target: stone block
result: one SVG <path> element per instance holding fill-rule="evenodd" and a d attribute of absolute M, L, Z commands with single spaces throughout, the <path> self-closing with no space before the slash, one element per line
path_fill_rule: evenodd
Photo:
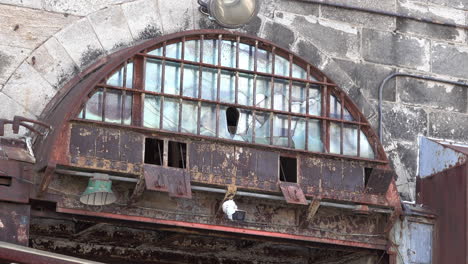
<path fill-rule="evenodd" d="M 319 20 L 315 18 L 308 17 L 296 16 L 291 25 L 293 29 L 298 31 L 303 37 L 316 45 L 321 50 L 326 53 L 336 57 L 353 59 L 357 60 L 360 56 L 359 52 L 360 44 L 360 33 L 357 27 L 351 26 L 347 24 L 343 23 L 324 20 Z"/>
<path fill-rule="evenodd" d="M 86 0 L 60 1 L 54 0 L 41 0 L 42 4 L 42 8 L 46 10 L 61 13 L 65 13 L 72 14 L 80 16 L 85 16 L 89 14 L 93 13 L 101 9 L 114 5 L 127 2 L 131 2 L 133 0 L 94 0 L 92 1 Z"/>
<path fill-rule="evenodd" d="M 464 30 L 453 27 L 445 26 L 422 22 L 406 19 L 397 19 L 397 23 L 396 30 L 401 33 L 407 33 L 416 34 L 424 36 L 435 39 L 446 40 L 457 42 L 466 42 L 466 33 Z"/>
<path fill-rule="evenodd" d="M 41 1 L 35 0 L 0 0 L 0 4 L 5 4 L 17 6 L 32 8 L 36 9 L 40 9 L 42 8 L 42 4 Z"/>
<path fill-rule="evenodd" d="M 392 139 L 399 140 L 416 141 L 418 135 L 427 135 L 427 114 L 425 110 L 421 108 L 400 104 L 384 102 L 382 107 L 383 119 L 383 124 L 385 129 L 384 133 L 388 133 Z"/>
<path fill-rule="evenodd" d="M 122 4 L 122 8 L 126 18 L 130 31 L 132 35 L 135 40 L 140 40 L 153 38 L 162 35 L 162 29 L 161 22 L 158 15 L 158 11 L 157 2 L 150 0 L 141 0 L 138 1 Z"/>
<path fill-rule="evenodd" d="M 4 84 L 22 61 L 28 56 L 31 50 L 23 48 L 7 46 L 0 45 L 0 84 Z"/>
<path fill-rule="evenodd" d="M 362 90 L 364 94 L 373 99 L 378 99 L 378 91 L 381 84 L 384 79 L 389 75 L 395 72 L 393 68 L 385 66 L 363 62 L 359 63 L 343 60 L 335 60 L 345 72 L 349 73 L 348 74 L 356 84 Z M 390 79 L 386 84 L 383 91 L 383 100 L 390 101 L 396 101 L 395 79 Z"/>
<path fill-rule="evenodd" d="M 0 119 L 4 119 L 13 120 L 15 115 L 21 116 L 33 119 L 36 119 L 36 116 L 32 114 L 25 108 L 15 101 L 8 96 L 1 92 L 0 93 Z M 19 134 L 13 134 L 11 125 L 5 125 L 4 136 L 7 137 L 18 137 L 26 134 L 27 130 L 20 126 Z"/>
<path fill-rule="evenodd" d="M 312 65 L 318 68 L 324 63 L 327 61 L 328 57 L 313 44 L 307 40 L 301 39 L 297 41 L 295 47 L 293 47 L 293 51 L 295 51 L 301 57 L 306 60 Z"/>
<path fill-rule="evenodd" d="M 93 62 L 104 55 L 106 54 L 98 39 L 92 27 L 87 18 L 84 18 L 65 28 L 56 34 L 56 37 L 63 46 L 70 56 L 81 69 L 83 69 L 90 65 Z"/>
<path fill-rule="evenodd" d="M 371 8 L 376 10 L 387 11 L 395 11 L 396 9 L 396 5 L 395 1 L 386 1 L 364 0 L 348 0 L 345 2 L 341 0 L 320 0 L 318 1 L 322 2 L 341 5 L 345 4 L 351 6 L 359 7 L 364 8 Z"/>
<path fill-rule="evenodd" d="M 432 71 L 436 73 L 458 77 L 463 78 L 468 78 L 468 47 L 464 46 L 445 43 L 433 43 L 432 48 L 431 54 L 432 62 Z"/>
<path fill-rule="evenodd" d="M 196 1 L 188 0 L 168 1 L 160 0 L 158 1 L 159 13 L 160 17 L 161 17 L 164 34 L 168 34 L 188 30 L 194 28 L 194 19 L 195 15 L 194 12 L 198 12 L 198 5 Z"/>
<path fill-rule="evenodd" d="M 427 0 L 428 2 L 429 3 L 430 3 L 447 6 L 449 7 L 461 9 L 468 10 L 468 0 Z"/>
<path fill-rule="evenodd" d="M 339 65 L 339 64 L 332 59 L 329 59 L 323 63 L 319 69 L 332 81 L 337 84 L 339 88 L 348 93 L 352 88 L 356 86 L 355 84 L 348 74 L 348 73 L 343 70 Z"/>
<path fill-rule="evenodd" d="M 27 61 L 36 71 L 40 73 L 45 80 L 46 80 L 56 89 L 61 87 L 77 73 L 78 69 L 76 65 L 62 46 L 55 37 L 52 37 L 32 53 L 29 57 Z"/>
<path fill-rule="evenodd" d="M 467 131 L 468 125 L 468 115 L 466 114 L 450 112 L 437 111 L 429 114 L 429 136 L 443 139 L 447 139 L 462 142 L 468 143 L 468 135 Z"/>
<path fill-rule="evenodd" d="M 401 14 L 410 16 L 423 18 L 430 19 L 443 22 L 448 22 L 460 24 L 465 24 L 465 12 L 462 10 L 440 6 L 429 5 L 420 1 L 398 0 L 398 12 Z"/>
<path fill-rule="evenodd" d="M 107 51 L 112 51 L 117 49 L 120 47 L 126 46 L 130 43 L 133 42 L 133 38 L 130 32 L 126 19 L 120 6 L 112 6 L 105 9 L 99 11 L 90 15 L 89 19 L 96 33 L 99 40 L 103 47 Z"/>
<path fill-rule="evenodd" d="M 430 41 L 426 39 L 399 34 L 368 29 L 363 29 L 362 38 L 362 56 L 366 61 L 384 64 L 401 66 L 426 71 L 430 71 Z"/>
<path fill-rule="evenodd" d="M 77 20 L 78 18 L 74 16 L 65 16 L 61 14 L 52 13 L 34 9 L 18 7 L 6 5 L 0 5 L 0 38 L 2 41 L 1 45 L 31 49 L 35 48 L 63 27 Z"/>
<path fill-rule="evenodd" d="M 56 93 L 56 90 L 46 81 L 42 77 L 32 66 L 25 62 L 23 62 L 5 86 L 2 91 L 4 94 L 13 99 L 35 116 L 39 116 L 44 108 Z"/>
<path fill-rule="evenodd" d="M 382 30 L 393 31 L 396 27 L 396 20 L 394 17 L 386 16 L 364 12 L 346 9 L 334 7 L 327 6 L 323 5 L 321 9 L 321 17 L 334 20 L 345 22 L 353 25 L 357 25 L 362 26 L 368 28 L 373 28 Z"/>
<path fill-rule="evenodd" d="M 457 86 L 435 82 L 431 82 L 412 78 L 408 78 L 398 77 L 397 84 L 398 96 L 401 101 L 406 103 L 423 105 L 424 106 L 429 106 L 433 108 L 441 109 L 449 111 L 465 112 L 467 111 L 468 97 L 468 90 L 464 87 Z"/>
<path fill-rule="evenodd" d="M 287 27 L 281 24 L 273 22 L 266 22 L 264 28 L 263 37 L 269 40 L 279 46 L 288 50 L 289 50 L 292 44 L 294 43 L 295 39 L 295 35 L 293 31 Z"/>
<path fill-rule="evenodd" d="M 262 0 L 260 8 L 259 13 L 264 16 L 269 18 L 273 18 L 275 16 L 275 12 L 283 12 L 307 16 L 309 15 L 318 17 L 319 15 L 320 5 L 316 4 L 309 3 L 297 1 L 289 1 L 267 0 Z"/>

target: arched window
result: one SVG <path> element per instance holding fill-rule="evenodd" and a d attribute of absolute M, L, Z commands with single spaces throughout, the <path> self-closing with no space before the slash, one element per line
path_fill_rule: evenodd
<path fill-rule="evenodd" d="M 78 118 L 98 122 L 113 123 L 119 125 L 205 137 L 305 151 L 357 157 L 365 159 L 378 159 L 376 139 L 368 141 L 371 131 L 368 123 L 356 107 L 336 85 L 314 67 L 295 55 L 270 43 L 232 33 L 228 34 L 202 34 L 188 35 L 165 41 L 136 54 L 98 84 L 79 113 Z"/>

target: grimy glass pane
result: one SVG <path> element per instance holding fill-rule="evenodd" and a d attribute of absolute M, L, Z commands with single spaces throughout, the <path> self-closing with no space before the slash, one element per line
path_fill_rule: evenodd
<path fill-rule="evenodd" d="M 222 40 L 221 45 L 221 65 L 227 67 L 232 67 L 232 68 L 236 67 L 236 52 L 237 42 L 233 41 Z"/>
<path fill-rule="evenodd" d="M 307 71 L 301 67 L 295 64 L 293 64 L 293 66 L 292 77 L 295 78 L 306 79 L 307 77 Z"/>
<path fill-rule="evenodd" d="M 203 103 L 201 106 L 201 111 L 200 130 L 200 134 L 206 136 L 210 136 L 215 137 L 216 135 L 216 105 Z"/>
<path fill-rule="evenodd" d="M 148 59 L 146 63 L 145 78 L 145 90 L 155 92 L 161 92 L 161 84 L 162 68 L 162 64 L 160 60 Z"/>
<path fill-rule="evenodd" d="M 133 100 L 133 96 L 131 94 L 127 94 L 124 96 L 124 100 L 123 117 L 123 124 L 127 125 L 131 125 L 132 107 Z"/>
<path fill-rule="evenodd" d="M 276 110 L 285 111 L 289 111 L 289 81 L 284 80 L 280 79 L 275 79 L 274 84 L 274 90 L 275 94 L 274 95 L 274 109 Z"/>
<path fill-rule="evenodd" d="M 121 67 L 121 68 L 112 74 L 110 78 L 109 77 L 106 83 L 107 85 L 118 86 L 120 87 L 123 86 L 124 71 L 124 67 Z"/>
<path fill-rule="evenodd" d="M 198 40 L 190 40 L 185 42 L 185 51 L 184 58 L 185 60 L 199 62 L 200 58 L 200 41 Z"/>
<path fill-rule="evenodd" d="M 258 48 L 257 57 L 257 71 L 267 73 L 271 73 L 272 71 L 272 56 L 271 52 L 265 50 L 259 49 Z"/>
<path fill-rule="evenodd" d="M 199 70 L 198 66 L 186 65 L 184 65 L 184 70 L 183 91 L 183 95 L 186 96 L 196 98 L 198 97 L 199 77 Z"/>
<path fill-rule="evenodd" d="M 291 102 L 292 100 L 291 110 L 292 112 L 305 114 L 306 112 L 307 101 L 306 96 L 306 87 L 305 83 L 295 82 L 293 82 L 292 89 L 292 95 Z"/>
<path fill-rule="evenodd" d="M 127 64 L 126 81 L 126 88 L 133 88 L 133 63 L 129 63 Z"/>
<path fill-rule="evenodd" d="M 235 82 L 236 76 L 235 78 L 235 73 L 230 71 L 221 71 L 220 95 L 220 101 L 225 102 L 231 103 L 235 103 Z"/>
<path fill-rule="evenodd" d="M 148 53 L 148 54 L 156 56 L 162 56 L 163 54 L 162 50 L 164 49 L 161 47 L 156 49 L 155 49 L 149 52 Z"/>
<path fill-rule="evenodd" d="M 163 121 L 163 125 L 162 129 L 167 130 L 174 131 L 178 131 L 179 115 L 179 99 L 167 98 L 167 96 L 164 100 Z"/>
<path fill-rule="evenodd" d="M 365 134 L 361 131 L 360 132 L 360 157 L 372 159 L 376 158 L 375 157 L 373 149 L 368 140 Z"/>
<path fill-rule="evenodd" d="M 330 123 L 330 153 L 339 154 L 340 154 L 340 145 L 341 139 L 340 134 L 341 130 L 341 126 L 339 123 L 335 123 L 334 122 Z"/>
<path fill-rule="evenodd" d="M 288 147 L 288 129 L 289 131 L 288 124 L 288 116 L 284 115 L 274 115 L 273 140 L 273 144 L 279 146 Z"/>
<path fill-rule="evenodd" d="M 265 144 L 269 145 L 270 143 L 270 132 L 271 118 L 270 113 L 263 112 L 259 112 L 257 111 L 255 115 L 254 121 L 255 127 L 255 143 L 261 144 Z"/>
<path fill-rule="evenodd" d="M 239 73 L 238 86 L 238 103 L 244 105 L 252 106 L 253 104 L 253 81 L 254 79 L 252 75 Z"/>
<path fill-rule="evenodd" d="M 341 105 L 340 101 L 334 96 L 332 94 L 330 97 L 330 117 L 338 119 L 341 119 Z M 343 119 L 346 120 L 353 121 L 354 119 L 347 109 L 345 107 L 344 110 Z"/>
<path fill-rule="evenodd" d="M 186 133 L 197 134 L 198 114 L 198 103 L 189 101 L 183 101 L 182 104 L 182 128 L 181 126 L 182 131 L 180 132 Z"/>
<path fill-rule="evenodd" d="M 323 152 L 323 144 L 321 134 L 321 126 L 322 122 L 319 120 L 309 120 L 308 123 L 308 150 L 310 151 L 319 152 Z"/>
<path fill-rule="evenodd" d="M 320 88 L 318 87 L 313 87 L 309 88 L 309 114 L 311 115 L 315 115 L 320 116 L 321 114 L 321 95 Z"/>
<path fill-rule="evenodd" d="M 343 135 L 343 153 L 344 155 L 357 156 L 357 144 L 358 138 L 357 140 L 358 133 L 357 135 L 358 131 L 357 126 L 349 125 L 344 125 L 343 130 L 344 128 Z"/>
<path fill-rule="evenodd" d="M 105 120 L 103 121 L 110 123 L 116 123 L 120 124 L 121 122 L 122 99 L 122 95 L 121 91 L 106 90 L 105 105 Z"/>
<path fill-rule="evenodd" d="M 292 140 L 291 143 L 291 147 L 295 149 L 305 149 L 306 129 L 306 118 L 292 117 L 291 122 L 291 132 L 290 130 Z"/>
<path fill-rule="evenodd" d="M 182 44 L 181 42 L 177 42 L 177 43 L 170 44 L 166 46 L 166 57 L 178 59 L 181 59 Z"/>
<path fill-rule="evenodd" d="M 180 63 L 175 63 L 166 61 L 165 69 L 164 88 L 164 93 L 178 95 L 180 92 Z"/>
<path fill-rule="evenodd" d="M 99 90 L 95 92 L 87 102 L 86 104 L 86 108 L 85 119 L 92 120 L 102 121 L 103 100 L 103 93 L 101 89 L 99 89 Z"/>
<path fill-rule="evenodd" d="M 270 108 L 271 106 L 271 98 L 270 96 L 271 92 L 271 88 L 270 84 L 271 78 L 267 78 L 258 76 L 256 80 L 256 100 L 255 105 L 258 107 L 266 108 Z"/>
<path fill-rule="evenodd" d="M 225 106 L 220 106 L 220 114 L 219 137 L 223 138 L 241 141 L 247 142 L 251 142 L 252 136 L 252 129 L 251 127 L 253 123 L 252 116 L 252 111 L 238 108 L 237 109 L 239 112 L 239 118 L 236 132 L 235 134 L 231 134 L 228 129 L 228 125 L 227 121 L 226 110 L 229 108 Z"/>
<path fill-rule="evenodd" d="M 145 95 L 144 99 L 144 103 L 143 124 L 145 127 L 154 128 L 159 128 L 160 124 L 160 110 L 161 100 L 159 96 L 157 96 Z"/>
<path fill-rule="evenodd" d="M 255 47 L 253 46 L 242 43 L 240 43 L 239 48 L 239 67 L 240 69 L 249 70 L 254 70 L 254 59 Z"/>
<path fill-rule="evenodd" d="M 203 63 L 217 65 L 218 61 L 218 42 L 215 38 L 210 40 L 204 40 L 203 45 Z"/>
<path fill-rule="evenodd" d="M 278 55 L 276 55 L 275 58 L 275 75 L 289 76 L 289 60 Z"/>
<path fill-rule="evenodd" d="M 77 118 L 84 118 L 84 107 L 83 107 L 77 116 Z"/>
<path fill-rule="evenodd" d="M 211 100 L 216 100 L 217 96 L 217 82 L 218 74 L 216 69 L 208 68 L 203 68 L 202 79 L 202 86 L 201 97 L 202 99 Z"/>

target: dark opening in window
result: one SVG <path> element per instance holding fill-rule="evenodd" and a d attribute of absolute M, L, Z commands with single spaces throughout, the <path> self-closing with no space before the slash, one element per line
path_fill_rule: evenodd
<path fill-rule="evenodd" d="M 280 157 L 280 181 L 288 182 L 297 183 L 297 158 Z"/>
<path fill-rule="evenodd" d="M 150 164 L 161 165 L 162 167 L 163 163 L 164 143 L 164 142 L 165 141 L 153 138 L 146 138 L 145 141 L 145 157 L 144 162 Z"/>
<path fill-rule="evenodd" d="M 168 165 L 169 167 L 182 168 L 186 168 L 186 156 L 187 150 L 186 143 L 184 143 L 169 141 L 168 150 Z"/>
<path fill-rule="evenodd" d="M 12 178 L 8 176 L 0 176 L 0 186 L 11 186 Z"/>
<path fill-rule="evenodd" d="M 228 129 L 229 133 L 234 134 L 236 134 L 237 130 L 238 123 L 240 114 L 238 110 L 237 109 L 233 107 L 230 107 L 226 109 L 226 117 Z"/>
<path fill-rule="evenodd" d="M 373 169 L 371 168 L 365 168 L 364 171 L 364 186 L 366 187 L 368 185 L 369 179 Z"/>

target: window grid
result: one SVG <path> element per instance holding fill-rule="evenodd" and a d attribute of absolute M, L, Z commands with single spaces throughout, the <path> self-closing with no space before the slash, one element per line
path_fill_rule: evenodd
<path fill-rule="evenodd" d="M 197 109 L 196 135 L 201 135 L 201 111 L 203 103 L 208 103 L 216 106 L 216 126 L 215 137 L 220 138 L 220 106 L 251 110 L 252 121 L 255 122 L 259 111 L 268 115 L 269 128 L 269 145 L 275 145 L 274 133 L 275 123 L 275 118 L 279 118 L 279 115 L 287 115 L 287 147 L 292 148 L 292 120 L 299 117 L 305 120 L 304 150 L 309 150 L 309 135 L 311 120 L 321 120 L 320 124 L 322 147 L 322 152 L 329 153 L 330 139 L 330 126 L 331 122 L 340 124 L 340 155 L 344 155 L 344 125 L 355 125 L 357 129 L 357 158 L 361 153 L 361 133 L 363 127 L 368 127 L 368 123 L 363 123 L 359 114 L 357 116 L 357 121 L 344 119 L 345 105 L 344 93 L 339 92 L 340 110 L 340 118 L 330 116 L 329 100 L 331 95 L 336 93 L 333 88 L 337 85 L 328 83 L 326 76 L 322 81 L 311 80 L 311 69 L 309 64 L 306 65 L 305 78 L 297 78 L 293 76 L 294 58 L 293 54 L 288 54 L 288 76 L 276 74 L 277 55 L 276 47 L 272 46 L 270 50 L 265 50 L 271 57 L 271 72 L 258 72 L 259 41 L 255 40 L 253 66 L 253 71 L 239 68 L 241 36 L 237 36 L 231 43 L 235 43 L 235 68 L 223 66 L 222 61 L 223 35 L 219 34 L 217 38 L 217 63 L 211 64 L 203 62 L 205 35 L 199 35 L 199 62 L 185 60 L 185 48 L 186 38 L 182 37 L 180 42 L 182 46 L 180 59 L 167 57 L 167 41 L 162 42 L 162 56 L 147 54 L 147 52 L 135 54 L 134 63 L 143 65 L 135 65 L 135 69 L 144 68 L 148 58 L 157 59 L 162 63 L 161 74 L 160 92 L 150 91 L 145 90 L 145 81 L 137 82 L 137 78 L 133 78 L 133 87 L 127 87 L 128 65 L 131 60 L 123 63 L 123 82 L 121 86 L 117 86 L 101 83 L 96 88 L 102 90 L 102 122 L 106 122 L 106 97 L 109 90 L 121 92 L 121 108 L 120 115 L 121 125 L 130 125 L 124 123 L 126 97 L 129 93 L 133 97 L 132 112 L 144 114 L 142 110 L 145 100 L 145 96 L 159 96 L 160 100 L 159 113 L 159 129 L 167 130 L 164 126 L 164 116 L 165 100 L 178 99 L 178 109 L 177 132 L 182 132 L 183 102 L 188 101 L 196 103 Z M 184 65 L 198 66 L 198 93 L 196 98 L 184 96 Z M 166 61 L 178 63 L 180 75 L 178 95 L 165 93 Z M 220 98 L 222 71 L 234 72 L 235 99 L 234 103 L 222 102 Z M 239 105 L 239 73 L 245 73 L 253 79 L 252 87 L 253 91 L 252 105 Z M 203 99 L 203 74 L 206 68 L 211 68 L 217 70 L 216 83 L 216 100 Z M 257 98 L 257 81 L 259 76 L 270 78 L 270 108 L 258 107 Z M 292 98 L 293 82 L 305 83 L 305 113 L 301 112 L 297 113 L 292 112 Z M 275 108 L 275 85 L 277 80 L 287 80 L 287 112 L 283 102 L 281 111 Z M 320 116 L 310 114 L 310 88 L 318 86 L 320 90 L 321 106 Z M 256 143 L 256 125 L 252 124 L 250 143 Z M 86 107 L 83 107 L 79 117 L 86 119 Z M 144 72 L 139 72 L 135 70 L 134 75 L 143 75 L 140 79 L 144 79 Z M 132 120 L 132 125 L 144 125 Z M 135 97 L 139 98 L 140 103 L 135 103 Z M 371 146 L 372 150 L 376 152 L 375 146 Z"/>

